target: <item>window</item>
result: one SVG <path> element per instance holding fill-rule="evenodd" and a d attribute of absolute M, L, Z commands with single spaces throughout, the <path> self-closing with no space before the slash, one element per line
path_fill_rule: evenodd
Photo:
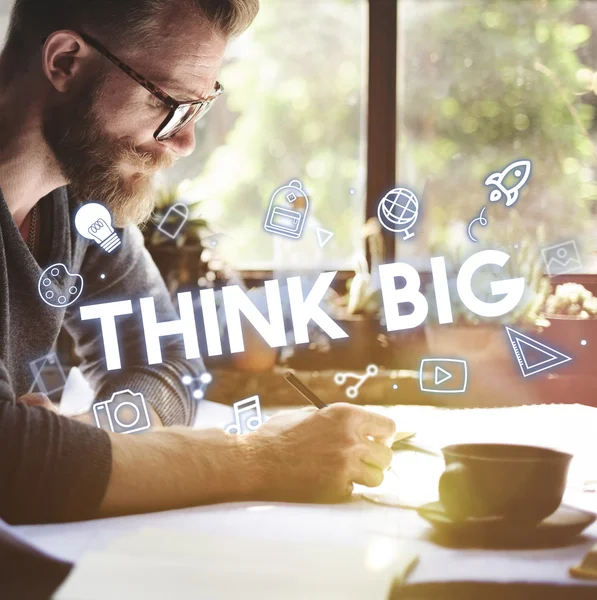
<path fill-rule="evenodd" d="M 421 208 L 414 240 L 396 239 L 396 255 L 422 270 L 429 270 L 428 257 L 442 254 L 457 259 L 484 246 L 512 253 L 528 242 L 542 248 L 573 239 L 577 244 L 585 272 L 597 272 L 597 239 L 595 164 L 597 149 L 596 97 L 590 90 L 597 61 L 597 7 L 594 2 L 570 0 L 551 1 L 467 0 L 399 0 L 398 64 L 397 181 L 410 185 L 419 195 Z M 504 202 L 488 203 L 489 188 L 483 185 L 486 177 L 522 157 L 532 160 L 532 178 L 516 203 L 507 209 Z M 467 224 L 479 215 L 481 207 L 486 207 L 487 226 L 474 230 L 480 242 L 476 245 L 467 237 Z"/>
<path fill-rule="evenodd" d="M 227 234 L 220 248 L 224 258 L 235 267 L 245 269 L 311 268 L 315 270 L 353 268 L 353 255 L 362 248 L 361 229 L 365 216 L 366 156 L 365 135 L 368 31 L 367 16 L 368 3 L 362 0 L 276 0 L 262 3 L 260 12 L 252 27 L 229 47 L 228 56 L 219 78 L 226 90 L 207 118 L 198 124 L 197 147 L 192 157 L 179 162 L 167 175 L 170 183 L 191 179 L 183 195 L 189 200 L 203 200 L 199 209 L 215 232 Z M 265 232 L 264 222 L 271 197 L 276 190 L 292 180 L 302 181 L 311 204 L 302 237 L 296 240 Z M 316 227 L 335 233 L 330 242 L 320 249 Z"/>

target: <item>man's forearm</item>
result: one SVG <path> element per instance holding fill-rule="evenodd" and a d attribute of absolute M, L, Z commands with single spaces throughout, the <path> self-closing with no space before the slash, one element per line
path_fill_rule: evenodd
<path fill-rule="evenodd" d="M 248 444 L 239 436 L 232 435 L 217 429 L 194 431 L 184 428 L 175 427 L 157 430 L 149 433 L 128 435 L 110 434 L 112 442 L 112 471 L 108 487 L 100 508 L 100 516 L 112 516 L 125 514 L 156 511 L 216 502 L 249 499 L 260 485 L 260 475 Z"/>
<path fill-rule="evenodd" d="M 395 437 L 396 425 L 391 419 L 348 404 L 338 403 L 320 410 L 313 408 L 291 411 L 274 416 L 254 431 L 240 435 L 229 434 L 220 429 L 194 430 L 183 427 L 163 428 L 141 434 L 123 435 L 110 433 L 112 464 L 111 476 L 99 512 L 103 516 L 164 510 L 211 503 L 250 500 L 281 501 L 333 501 L 346 498 L 352 491 L 354 483 L 374 487 L 380 484 L 393 456 L 389 443 Z"/>

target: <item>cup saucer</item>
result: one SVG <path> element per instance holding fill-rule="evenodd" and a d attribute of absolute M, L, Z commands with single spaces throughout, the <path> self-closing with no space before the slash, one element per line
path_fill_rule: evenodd
<path fill-rule="evenodd" d="M 555 512 L 537 524 L 526 525 L 497 517 L 481 518 L 469 518 L 458 521 L 451 518 L 447 515 L 441 502 L 432 502 L 419 507 L 418 514 L 434 527 L 438 542 L 448 546 L 460 545 L 492 547 L 528 547 L 564 545 L 578 535 L 597 519 L 597 515 L 591 512 L 565 505 L 561 505 Z"/>

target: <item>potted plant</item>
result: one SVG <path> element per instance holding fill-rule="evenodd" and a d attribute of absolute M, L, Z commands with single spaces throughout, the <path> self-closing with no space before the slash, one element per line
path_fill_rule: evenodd
<path fill-rule="evenodd" d="M 452 299 L 453 324 L 437 325 L 437 319 L 432 313 L 436 313 L 434 292 L 428 290 L 427 295 L 431 313 L 425 325 L 425 334 L 429 352 L 431 356 L 461 358 L 479 365 L 484 364 L 493 369 L 503 369 L 505 373 L 511 374 L 516 367 L 511 348 L 504 330 L 504 325 L 510 325 L 532 334 L 540 331 L 542 326 L 541 311 L 550 290 L 550 281 L 544 274 L 539 251 L 530 237 L 522 239 L 517 245 L 516 252 L 512 252 L 504 268 L 497 273 L 483 272 L 476 275 L 473 285 L 477 297 L 482 301 L 495 302 L 490 286 L 492 281 L 522 277 L 525 281 L 525 291 L 521 300 L 514 310 L 500 318 L 485 319 L 470 311 L 460 300 L 457 292 L 455 279 L 449 280 L 450 295 Z"/>
<path fill-rule="evenodd" d="M 539 250 L 534 239 L 523 237 L 509 253 L 510 258 L 504 267 L 496 269 L 494 274 L 484 268 L 474 275 L 472 284 L 475 295 L 482 301 L 495 302 L 500 299 L 492 296 L 490 285 L 491 281 L 523 277 L 525 282 L 524 295 L 514 310 L 499 318 L 482 318 L 468 310 L 461 302 L 455 288 L 455 281 L 451 282 L 452 311 L 454 320 L 452 324 L 439 325 L 437 319 L 430 315 L 425 326 L 425 334 L 430 358 L 449 358 L 465 360 L 468 367 L 468 377 L 467 394 L 457 398 L 450 397 L 451 406 L 457 403 L 468 406 L 497 406 L 531 404 L 542 401 L 541 391 L 523 377 L 505 329 L 505 324 L 536 338 L 541 328 L 541 310 L 550 290 L 550 280 L 544 275 Z M 434 306 L 429 297 L 430 309 Z"/>
<path fill-rule="evenodd" d="M 206 261 L 202 259 L 203 247 L 201 241 L 201 234 L 210 230 L 205 219 L 199 213 L 200 201 L 189 204 L 183 199 L 181 191 L 184 184 L 172 186 L 159 188 L 154 213 L 142 230 L 145 240 L 145 245 L 155 262 L 166 283 L 171 294 L 175 294 L 180 288 L 197 282 L 198 278 L 204 276 L 209 269 Z M 182 225 L 175 238 L 171 235 Z"/>
<path fill-rule="evenodd" d="M 342 369 L 365 370 L 368 364 L 374 363 L 380 366 L 390 366 L 391 357 L 388 340 L 384 335 L 380 323 L 382 312 L 381 287 L 379 281 L 378 269 L 383 257 L 383 240 L 378 219 L 370 219 L 363 227 L 362 234 L 371 258 L 371 270 L 363 253 L 355 257 L 355 275 L 347 281 L 347 291 L 343 296 L 331 291 L 325 299 L 325 309 L 349 337 L 345 339 L 332 341 L 323 333 L 314 332 L 312 342 L 303 348 L 295 346 L 286 350 L 281 354 L 286 365 L 298 369 Z"/>
<path fill-rule="evenodd" d="M 543 307 L 541 320 L 542 334 L 548 344 L 570 356 L 574 361 L 562 368 L 568 373 L 593 373 L 595 369 L 594 357 L 591 349 L 597 347 L 597 298 L 580 283 L 568 282 L 556 286 L 554 292 L 547 297 Z"/>
<path fill-rule="evenodd" d="M 362 236 L 369 252 L 371 268 L 368 264 L 364 254 L 357 255 L 355 259 L 355 275 L 347 281 L 347 293 L 338 300 L 335 318 L 340 326 L 349 334 L 350 344 L 346 344 L 342 350 L 337 343 L 333 347 L 335 358 L 343 368 L 351 368 L 363 370 L 372 363 L 382 366 L 391 367 L 394 362 L 388 337 L 381 325 L 383 316 L 381 286 L 379 278 L 379 265 L 383 262 L 384 244 L 379 221 L 375 218 L 371 218 L 363 225 Z"/>

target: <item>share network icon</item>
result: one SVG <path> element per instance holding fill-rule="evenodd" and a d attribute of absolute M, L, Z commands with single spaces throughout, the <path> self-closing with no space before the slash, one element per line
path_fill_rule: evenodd
<path fill-rule="evenodd" d="M 534 339 L 511 328 L 506 326 L 507 333 L 523 376 L 527 377 L 563 364 L 572 360 L 572 358 Z"/>

